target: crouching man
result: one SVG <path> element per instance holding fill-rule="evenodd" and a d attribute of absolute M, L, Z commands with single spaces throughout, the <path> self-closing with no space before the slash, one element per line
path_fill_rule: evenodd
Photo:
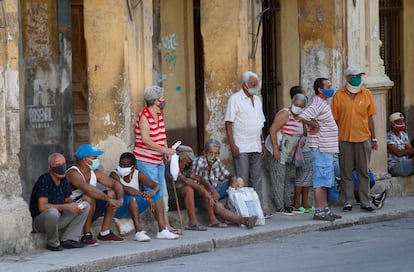
<path fill-rule="evenodd" d="M 47 244 L 46 248 L 52 251 L 61 251 L 65 248 L 80 248 L 84 246 L 79 240 L 81 235 L 83 226 L 89 213 L 90 207 L 87 202 L 78 203 L 73 201 L 71 197 L 71 188 L 65 177 L 66 165 L 66 161 L 63 155 L 58 153 L 52 153 L 48 159 L 48 172 L 40 176 L 35 184 L 31 194 L 30 206 L 30 210 L 33 221 L 33 228 L 35 232 L 46 233 L 47 240 Z M 61 237 L 59 237 L 59 231 L 63 231 Z"/>

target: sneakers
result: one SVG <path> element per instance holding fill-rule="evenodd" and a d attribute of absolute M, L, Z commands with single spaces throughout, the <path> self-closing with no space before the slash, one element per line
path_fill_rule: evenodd
<path fill-rule="evenodd" d="M 302 214 L 306 212 L 306 209 L 303 207 L 302 206 L 298 208 L 292 206 L 293 210 L 291 211 L 295 214 Z"/>
<path fill-rule="evenodd" d="M 65 241 L 61 241 L 61 246 L 65 249 L 78 248 L 82 248 L 86 245 L 85 244 L 77 241 L 71 240 L 67 240 Z"/>
<path fill-rule="evenodd" d="M 270 212 L 266 212 L 265 211 L 264 216 L 265 219 L 269 219 L 274 215 Z"/>
<path fill-rule="evenodd" d="M 138 231 L 140 232 L 136 232 L 134 239 L 135 240 L 141 242 L 146 242 L 151 240 L 149 236 L 148 235 L 147 236 L 145 231 Z"/>
<path fill-rule="evenodd" d="M 291 216 L 295 214 L 291 211 L 287 209 L 283 208 L 278 210 L 277 209 L 277 213 L 284 215 L 288 215 Z"/>
<path fill-rule="evenodd" d="M 313 221 L 314 220 L 329 221 L 332 222 L 336 219 L 335 218 L 328 215 L 329 214 L 323 213 L 317 214 L 315 213 L 313 217 Z"/>
<path fill-rule="evenodd" d="M 55 246 L 51 246 L 47 244 L 46 246 L 46 250 L 47 249 L 51 251 L 63 251 L 64 249 L 61 245 Z"/>
<path fill-rule="evenodd" d="M 330 211 L 326 214 L 329 216 L 335 219 L 341 219 L 342 217 L 342 216 L 335 214 Z"/>
<path fill-rule="evenodd" d="M 385 199 L 386 199 L 387 195 L 387 193 L 385 189 L 381 194 L 379 194 L 371 195 L 372 201 L 373 204 L 379 209 L 381 209 L 383 207 Z"/>
<path fill-rule="evenodd" d="M 305 208 L 305 213 L 315 212 L 315 210 L 316 210 L 314 206 L 313 206 L 309 208 Z"/>
<path fill-rule="evenodd" d="M 156 238 L 159 239 L 164 239 L 171 240 L 176 239 L 180 236 L 179 235 L 171 233 L 166 227 L 165 229 L 164 229 L 160 232 L 158 232 Z"/>
<path fill-rule="evenodd" d="M 124 240 L 124 239 L 118 236 L 117 236 L 110 231 L 108 235 L 103 236 L 100 234 L 99 234 L 97 239 L 101 241 L 110 242 L 123 242 Z"/>
<path fill-rule="evenodd" d="M 91 232 L 87 232 L 89 233 L 84 234 L 82 238 L 81 237 L 81 242 L 87 246 L 92 246 L 90 247 L 98 246 L 99 244 L 95 239 L 94 241 L 93 236 Z"/>
<path fill-rule="evenodd" d="M 352 205 L 348 204 L 344 206 L 343 209 L 344 212 L 351 212 L 352 210 Z"/>
<path fill-rule="evenodd" d="M 361 206 L 361 211 L 370 212 L 375 212 L 375 209 L 370 206 Z"/>

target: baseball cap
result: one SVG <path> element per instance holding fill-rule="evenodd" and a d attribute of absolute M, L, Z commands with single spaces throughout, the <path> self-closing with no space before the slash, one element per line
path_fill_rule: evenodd
<path fill-rule="evenodd" d="M 195 160 L 196 158 L 191 147 L 183 145 L 181 145 L 176 149 L 178 156 L 181 158 L 179 159 L 190 158 L 191 160 Z"/>
<path fill-rule="evenodd" d="M 101 150 L 98 150 L 93 146 L 90 144 L 82 144 L 77 150 L 75 155 L 76 159 L 80 159 L 84 157 L 95 156 L 99 156 L 103 154 L 105 152 Z"/>
<path fill-rule="evenodd" d="M 345 76 L 356 75 L 366 74 L 362 71 L 357 67 L 353 66 L 349 66 L 345 71 Z"/>
<path fill-rule="evenodd" d="M 400 112 L 396 112 L 392 114 L 389 117 L 389 121 L 392 122 L 393 122 L 400 119 L 404 119 L 404 117 L 402 113 Z"/>

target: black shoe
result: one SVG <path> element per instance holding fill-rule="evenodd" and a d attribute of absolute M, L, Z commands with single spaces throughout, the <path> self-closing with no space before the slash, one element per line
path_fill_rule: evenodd
<path fill-rule="evenodd" d="M 342 216 L 335 214 L 331 212 L 330 212 L 328 213 L 327 214 L 327 215 L 336 219 L 341 219 L 342 217 Z"/>
<path fill-rule="evenodd" d="M 84 246 L 84 244 L 80 242 L 72 240 L 69 240 L 65 241 L 61 241 L 61 246 L 66 249 L 77 248 L 83 248 Z"/>
<path fill-rule="evenodd" d="M 47 245 L 46 248 L 47 249 L 51 251 L 63 251 L 64 249 L 61 245 L 57 246 L 53 246 Z"/>
<path fill-rule="evenodd" d="M 344 206 L 343 209 L 344 212 L 351 212 L 352 210 L 352 205 L 348 204 Z"/>
<path fill-rule="evenodd" d="M 367 212 L 375 212 L 375 209 L 370 206 L 361 206 L 361 210 Z"/>
<path fill-rule="evenodd" d="M 371 198 L 372 198 L 372 202 L 374 205 L 380 209 L 383 207 L 385 199 L 386 199 L 387 195 L 387 193 L 385 189 L 381 194 L 372 195 Z"/>

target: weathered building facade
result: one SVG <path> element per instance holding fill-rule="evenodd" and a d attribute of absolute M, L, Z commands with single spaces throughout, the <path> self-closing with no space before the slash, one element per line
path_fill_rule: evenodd
<path fill-rule="evenodd" d="M 205 139 L 212 137 L 224 143 L 220 157 L 231 166 L 231 160 L 224 128 L 224 114 L 228 97 L 240 88 L 241 73 L 247 70 L 255 71 L 263 78 L 262 94 L 268 127 L 277 110 L 289 104 L 288 90 L 291 86 L 301 84 L 311 93 L 313 80 L 321 75 L 330 78 L 336 90 L 344 84 L 343 72 L 347 65 L 357 65 L 366 72 L 365 83 L 373 91 L 378 110 L 376 118 L 376 131 L 381 146 L 372 160 L 372 169 L 377 172 L 386 172 L 385 132 L 387 128 L 387 116 L 390 110 L 406 111 L 407 119 L 413 118 L 414 93 L 410 92 L 410 77 L 414 70 L 413 49 L 414 29 L 407 27 L 413 24 L 414 4 L 408 0 L 373 0 L 369 1 L 355 0 L 232 0 L 226 1 L 210 0 L 2 0 L 0 12 L 0 142 L 0 252 L 18 252 L 32 248 L 30 240 L 31 222 L 27 204 L 31 189 L 38 176 L 47 169 L 47 156 L 52 152 L 62 152 L 71 163 L 74 152 L 80 144 L 90 142 L 105 150 L 102 162 L 106 171 L 115 167 L 120 154 L 133 149 L 135 118 L 143 106 L 143 88 L 158 83 L 164 87 L 167 104 L 164 114 L 170 145 L 177 139 L 200 152 Z M 398 20 L 390 20 L 388 10 L 397 10 Z M 399 79 L 397 91 L 389 77 Z M 413 135 L 414 128 L 408 124 L 409 135 Z M 401 55 L 389 55 L 398 48 Z M 390 39 L 397 28 L 400 35 Z M 391 68 L 397 65 L 399 69 L 396 75 Z"/>

